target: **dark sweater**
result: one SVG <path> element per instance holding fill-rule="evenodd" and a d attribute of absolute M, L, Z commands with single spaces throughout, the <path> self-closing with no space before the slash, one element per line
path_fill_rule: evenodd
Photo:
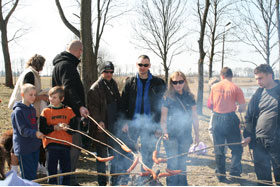
<path fill-rule="evenodd" d="M 80 75 L 77 69 L 78 63 L 79 65 L 80 60 L 70 53 L 65 51 L 56 56 L 53 61 L 53 63 L 54 67 L 52 77 L 52 86 L 64 86 L 65 92 L 65 98 L 63 102 L 63 104 L 64 104 L 72 108 L 76 116 L 80 117 L 80 113 L 79 110 L 81 106 L 85 106 L 85 99 L 84 88 L 80 78 Z"/>

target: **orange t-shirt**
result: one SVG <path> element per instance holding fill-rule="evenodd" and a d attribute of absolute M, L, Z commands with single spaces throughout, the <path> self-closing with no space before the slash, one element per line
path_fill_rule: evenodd
<path fill-rule="evenodd" d="M 76 116 L 70 107 L 64 107 L 60 109 L 56 109 L 50 108 L 48 107 L 43 110 L 41 114 L 42 117 L 46 118 L 47 125 L 56 125 L 59 123 L 64 123 L 69 124 L 71 119 Z M 72 143 L 72 135 L 63 130 L 59 130 L 61 131 L 54 131 L 46 135 L 57 139 L 59 139 L 64 140 L 69 142 Z M 60 144 L 69 145 L 69 144 L 57 141 L 44 138 L 42 142 L 43 142 L 43 146 L 44 148 L 50 143 L 56 143 Z"/>
<path fill-rule="evenodd" d="M 235 103 L 241 104 L 245 104 L 245 99 L 242 90 L 232 82 L 225 79 L 216 84 L 211 88 L 210 99 L 211 102 L 213 106 L 213 111 L 219 113 L 226 113 L 235 112 L 237 107 Z"/>

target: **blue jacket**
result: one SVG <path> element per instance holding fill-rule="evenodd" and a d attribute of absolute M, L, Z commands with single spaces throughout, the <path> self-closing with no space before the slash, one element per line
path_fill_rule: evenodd
<path fill-rule="evenodd" d="M 36 137 L 36 132 L 38 131 L 38 127 L 36 117 L 36 113 L 35 109 L 32 105 L 28 106 L 24 104 L 20 101 L 21 102 L 16 102 L 14 106 L 13 105 L 13 110 L 11 118 L 12 118 L 13 132 L 13 144 L 14 152 L 16 156 L 20 155 L 29 154 L 38 150 L 41 144 L 41 140 Z"/>

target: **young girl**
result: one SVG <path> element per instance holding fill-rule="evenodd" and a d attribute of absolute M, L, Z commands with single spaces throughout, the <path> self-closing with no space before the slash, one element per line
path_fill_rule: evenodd
<path fill-rule="evenodd" d="M 164 144 L 167 156 L 168 157 L 176 155 L 187 152 L 189 148 L 192 143 L 192 123 L 194 128 L 195 136 L 195 144 L 199 144 L 198 119 L 196 109 L 196 105 L 193 94 L 190 91 L 185 75 L 179 71 L 175 71 L 170 77 L 168 83 L 168 88 L 163 99 L 163 105 L 161 111 L 161 127 L 163 132 L 164 140 Z M 181 156 L 167 160 L 167 165 L 168 169 L 173 170 L 182 170 L 184 173 L 186 170 L 186 162 L 187 156 Z M 168 186 L 184 186 L 188 185 L 186 175 L 182 173 L 179 175 L 171 176 L 166 178 L 166 182 Z"/>

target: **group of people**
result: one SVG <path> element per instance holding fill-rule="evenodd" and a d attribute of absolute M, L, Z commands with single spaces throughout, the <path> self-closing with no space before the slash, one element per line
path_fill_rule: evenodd
<path fill-rule="evenodd" d="M 100 78 L 93 83 L 86 95 L 77 67 L 84 48 L 80 40 L 75 40 L 70 43 L 65 51 L 57 55 L 53 61 L 52 86 L 47 95 L 41 94 L 41 87 L 39 73 L 43 68 L 45 60 L 42 56 L 36 55 L 29 60 L 29 66 L 19 78 L 12 96 L 10 104 L 14 110 L 12 114 L 14 162 L 19 162 L 22 178 L 33 180 L 36 176 L 41 141 L 46 151 L 47 169 L 49 175 L 57 174 L 58 162 L 61 172 L 75 171 L 79 157 L 80 150 L 58 140 L 63 140 L 81 146 L 81 134 L 72 132 L 72 130 L 80 130 L 85 124 L 83 118 L 90 116 L 96 120 L 99 126 L 90 121 L 89 128 L 89 135 L 113 147 L 131 159 L 131 161 L 100 144 L 94 143 L 98 157 L 116 156 L 111 162 L 110 173 L 125 173 L 132 163 L 133 155 L 122 150 L 119 145 L 106 135 L 102 129 L 106 129 L 124 142 L 132 151 L 141 153 L 143 163 L 149 168 L 153 167 L 152 154 L 156 147 L 157 140 L 162 136 L 167 158 L 187 152 L 193 142 L 196 146 L 200 141 L 198 116 L 196 110 L 196 102 L 188 84 L 187 78 L 180 70 L 171 74 L 166 85 L 162 79 L 153 75 L 149 70 L 151 66 L 150 58 L 146 55 L 139 56 L 136 63 L 137 71 L 136 75 L 126 79 L 123 90 L 119 91 L 117 83 L 113 78 L 114 70 L 114 64 L 108 60 L 99 65 Z M 272 162 L 275 180 L 280 181 L 279 149 L 276 145 L 279 141 L 278 134 L 278 113 L 279 85 L 274 79 L 274 73 L 269 65 L 260 65 L 255 70 L 256 79 L 260 87 L 253 96 L 248 106 L 244 135 L 245 139 L 242 140 L 239 124 L 239 119 L 235 112 L 244 112 L 246 107 L 242 90 L 232 82 L 233 73 L 230 68 L 222 68 L 221 73 L 221 81 L 212 86 L 208 104 L 213 112 L 211 124 L 214 145 L 237 143 L 242 142 L 243 146 L 250 143 L 254 151 L 254 164 L 258 179 L 271 181 L 271 167 L 270 162 Z M 173 186 L 188 185 L 186 174 L 186 163 L 187 155 L 167 160 L 167 168 L 171 170 L 179 170 L 184 171 L 179 175 L 166 177 L 166 184 Z M 232 162 L 229 175 L 240 176 L 242 172 L 241 161 L 243 147 L 239 144 L 228 146 L 232 151 Z M 215 146 L 216 171 L 218 179 L 222 182 L 226 181 L 225 156 L 224 147 Z M 62 176 L 58 182 L 56 178 L 49 179 L 49 184 L 77 185 L 76 176 Z M 124 185 L 128 183 L 130 176 L 111 176 L 110 185 Z M 107 176 L 99 175 L 98 184 L 105 187 L 109 182 Z M 106 163 L 97 161 L 97 172 L 106 173 Z M 47 101 L 50 105 L 43 107 L 40 101 Z M 192 136 L 192 128 L 194 132 L 194 143 Z M 140 140 L 141 148 L 138 147 Z M 84 99 L 87 98 L 87 105 Z"/>
<path fill-rule="evenodd" d="M 246 146 L 249 144 L 251 149 L 253 150 L 253 159 L 255 171 L 258 181 L 259 179 L 258 185 L 266 185 L 272 182 L 271 165 L 273 168 L 274 178 L 275 182 L 280 182 L 280 150 L 279 145 L 280 141 L 279 136 L 280 131 L 279 126 L 280 124 L 279 119 L 280 88 L 279 81 L 274 79 L 274 73 L 271 67 L 266 64 L 261 64 L 255 68 L 254 72 L 257 83 L 259 87 L 251 98 L 247 108 L 245 119 L 245 128 L 243 134 L 241 134 L 240 125 L 240 121 L 235 112 L 243 112 L 246 108 L 245 99 L 242 90 L 232 82 L 233 73 L 232 73 L 231 69 L 226 67 L 221 70 L 221 81 L 212 85 L 210 95 L 208 101 L 208 107 L 212 109 L 213 113 L 212 114 L 210 127 L 214 145 L 228 144 L 231 151 L 232 157 L 230 169 L 230 176 L 241 176 L 242 170 L 241 160 L 243 151 L 242 146 Z M 216 171 L 219 182 L 226 182 L 225 153 L 225 146 L 215 146 L 214 150 L 216 163 Z"/>

